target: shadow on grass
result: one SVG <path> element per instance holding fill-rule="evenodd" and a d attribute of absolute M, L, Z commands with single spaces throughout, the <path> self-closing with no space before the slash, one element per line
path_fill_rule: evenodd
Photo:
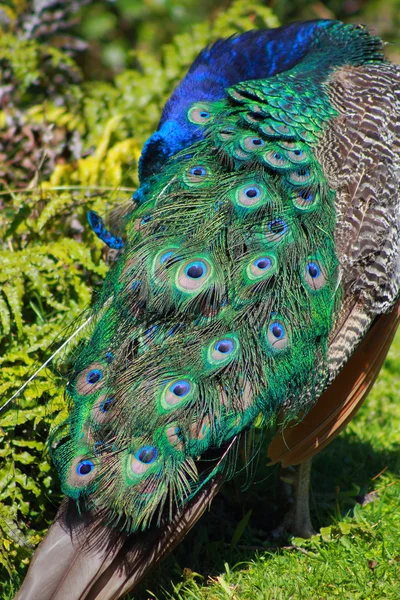
<path fill-rule="evenodd" d="M 288 507 L 278 492 L 279 468 L 265 468 L 266 461 L 260 460 L 254 483 L 249 489 L 242 491 L 244 477 L 239 476 L 233 481 L 226 483 L 212 505 L 210 511 L 206 513 L 176 550 L 143 581 L 134 594 L 127 597 L 136 600 L 149 600 L 149 591 L 160 599 L 164 598 L 164 591 L 173 595 L 173 586 L 182 581 L 182 577 L 193 572 L 200 574 L 206 583 L 208 577 L 213 577 L 225 571 L 225 562 L 232 569 L 236 564 L 253 560 L 259 551 L 269 550 L 278 553 L 277 542 L 268 542 L 269 533 L 278 525 Z M 380 473 L 385 470 L 396 473 L 400 472 L 400 452 L 377 452 L 370 443 L 360 441 L 351 431 L 339 437 L 313 461 L 311 489 L 311 511 L 314 528 L 328 526 L 348 513 L 357 502 L 362 502 L 363 498 L 377 486 Z M 250 509 L 251 517 L 236 547 L 230 546 L 236 529 Z M 285 546 L 285 539 L 278 541 Z"/>

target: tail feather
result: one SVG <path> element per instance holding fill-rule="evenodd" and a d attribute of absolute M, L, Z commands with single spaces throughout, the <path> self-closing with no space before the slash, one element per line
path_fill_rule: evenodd
<path fill-rule="evenodd" d="M 219 490 L 223 482 L 224 478 L 219 474 L 212 478 L 203 489 L 190 503 L 177 512 L 173 520 L 169 523 L 165 523 L 162 527 L 143 534 L 129 536 L 125 544 L 113 561 L 101 575 L 85 596 L 85 600 L 116 600 L 136 586 L 150 570 L 174 549 L 187 534 L 207 509 L 210 503 Z"/>
<path fill-rule="evenodd" d="M 68 499 L 64 501 L 52 526 L 36 552 L 23 585 L 14 600 L 116 600 L 137 585 L 149 571 L 165 557 L 186 535 L 206 510 L 223 483 L 225 477 L 219 473 L 210 479 L 196 496 L 177 512 L 171 521 L 162 523 L 160 527 L 154 527 L 144 532 L 137 532 L 131 535 L 103 525 L 77 513 L 76 504 Z"/>
<path fill-rule="evenodd" d="M 105 544 L 98 546 L 90 543 L 90 536 L 94 534 L 89 518 L 78 514 L 76 506 L 71 500 L 66 499 L 61 506 L 54 523 L 35 554 L 24 582 L 15 600 L 75 600 L 86 597 L 87 592 L 91 585 L 99 576 L 105 564 L 111 561 L 121 548 L 123 540 L 117 538 L 116 532 L 110 528 L 102 527 L 102 532 L 96 527 L 98 537 L 115 544 Z"/>

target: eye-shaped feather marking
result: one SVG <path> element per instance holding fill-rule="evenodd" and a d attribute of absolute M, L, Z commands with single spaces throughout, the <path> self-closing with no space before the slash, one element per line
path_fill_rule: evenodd
<path fill-rule="evenodd" d="M 196 164 L 188 168 L 184 174 L 183 179 L 186 184 L 190 186 L 194 186 L 204 184 L 210 180 L 211 172 L 209 168 L 205 166 L 200 164 Z"/>
<path fill-rule="evenodd" d="M 156 253 L 153 263 L 153 271 L 158 278 L 163 278 L 165 274 L 175 261 L 180 259 L 177 255 L 178 246 L 169 245 Z"/>
<path fill-rule="evenodd" d="M 296 171 L 292 171 L 288 174 L 288 178 L 291 183 L 295 185 L 302 185 L 311 183 L 313 180 L 313 175 L 310 169 L 306 168 L 297 169 Z"/>
<path fill-rule="evenodd" d="M 90 474 L 94 469 L 94 464 L 91 460 L 85 459 L 87 460 L 81 460 L 76 467 L 76 473 L 80 476 L 86 476 Z"/>
<path fill-rule="evenodd" d="M 298 208 L 303 211 L 314 207 L 316 203 L 316 193 L 309 189 L 305 189 L 297 192 L 293 200 L 294 205 Z"/>
<path fill-rule="evenodd" d="M 288 157 L 291 162 L 297 164 L 303 164 L 309 161 L 309 157 L 305 151 L 303 149 L 299 148 L 294 148 L 296 149 L 290 150 L 286 153 Z"/>
<path fill-rule="evenodd" d="M 163 252 L 163 253 L 160 257 L 160 264 L 164 264 L 165 263 L 173 256 L 174 252 L 172 251 L 166 251 L 168 252 Z"/>
<path fill-rule="evenodd" d="M 257 152 L 261 150 L 265 144 L 265 141 L 261 138 L 254 136 L 246 136 L 240 143 L 242 149 L 248 152 Z"/>
<path fill-rule="evenodd" d="M 248 279 L 252 281 L 261 280 L 261 279 L 270 277 L 274 273 L 276 272 L 277 267 L 277 263 L 276 256 L 271 253 L 259 255 L 251 260 L 251 261 L 246 267 L 245 272 Z"/>
<path fill-rule="evenodd" d="M 66 481 L 67 485 L 73 489 L 79 489 L 87 487 L 92 482 L 96 476 L 98 471 L 98 465 L 96 460 L 93 456 L 89 458 L 87 455 L 78 455 L 71 461 Z"/>
<path fill-rule="evenodd" d="M 260 129 L 266 136 L 274 138 L 275 137 L 277 137 L 277 134 L 275 130 L 267 123 L 260 125 Z"/>
<path fill-rule="evenodd" d="M 102 394 L 95 402 L 92 408 L 91 415 L 94 421 L 100 424 L 109 422 L 113 417 L 113 405 L 114 399 L 112 395 Z"/>
<path fill-rule="evenodd" d="M 212 121 L 212 106 L 206 103 L 197 103 L 189 109 L 187 114 L 189 121 L 197 125 L 206 125 Z"/>
<path fill-rule="evenodd" d="M 80 395 L 86 395 L 93 394 L 103 387 L 106 381 L 105 365 L 99 362 L 96 362 L 86 368 L 77 376 L 75 385 L 77 393 Z"/>
<path fill-rule="evenodd" d="M 264 161 L 270 166 L 274 168 L 280 169 L 280 168 L 284 169 L 290 167 L 291 165 L 284 151 L 276 150 L 272 150 L 264 154 Z"/>
<path fill-rule="evenodd" d="M 288 233 L 289 229 L 288 223 L 284 219 L 280 218 L 276 218 L 271 220 L 266 223 L 265 232 L 265 236 L 268 242 L 275 243 L 281 241 L 286 234 Z"/>
<path fill-rule="evenodd" d="M 236 205 L 241 208 L 252 209 L 257 208 L 266 203 L 269 199 L 267 188 L 262 183 L 257 183 L 249 182 L 235 189 L 230 192 L 230 197 L 234 203 Z"/>
<path fill-rule="evenodd" d="M 277 123 L 272 121 L 271 123 L 271 127 L 275 130 L 275 132 L 285 137 L 292 137 L 294 132 L 292 127 L 290 127 L 285 123 Z"/>
<path fill-rule="evenodd" d="M 161 397 L 161 404 L 164 409 L 170 410 L 186 402 L 192 398 L 195 390 L 194 383 L 187 379 L 180 379 L 169 383 L 162 392 Z"/>
<path fill-rule="evenodd" d="M 207 348 L 206 357 L 206 363 L 212 366 L 220 367 L 232 361 L 237 356 L 240 346 L 238 338 L 235 334 L 226 334 L 225 336 L 214 339 Z"/>
<path fill-rule="evenodd" d="M 284 323 L 281 319 L 273 318 L 268 325 L 266 333 L 267 340 L 269 344 L 272 349 L 281 351 L 287 348 L 289 343 L 289 337 L 286 325 Z"/>
<path fill-rule="evenodd" d="M 86 378 L 87 383 L 93 385 L 97 383 L 102 379 L 103 375 L 103 373 L 101 369 L 91 369 L 87 375 Z"/>
<path fill-rule="evenodd" d="M 148 215 L 143 216 L 141 220 L 140 221 L 140 225 L 143 226 L 144 226 L 151 222 L 153 218 L 152 215 L 148 214 Z"/>
<path fill-rule="evenodd" d="M 153 446 L 145 446 L 136 451 L 135 457 L 140 463 L 145 464 L 151 464 L 158 458 L 158 453 L 157 449 Z"/>
<path fill-rule="evenodd" d="M 127 463 L 127 476 L 135 481 L 149 470 L 157 460 L 159 453 L 155 446 L 146 445 L 141 447 L 132 454 L 128 454 Z"/>
<path fill-rule="evenodd" d="M 307 262 L 303 272 L 303 276 L 307 286 L 316 291 L 324 287 L 327 282 L 327 276 L 320 262 L 320 261 L 313 259 Z"/>
<path fill-rule="evenodd" d="M 179 289 L 187 293 L 191 293 L 196 292 L 202 288 L 206 284 L 210 277 L 212 272 L 211 263 L 203 258 L 186 261 L 179 269 L 176 276 L 176 284 Z"/>

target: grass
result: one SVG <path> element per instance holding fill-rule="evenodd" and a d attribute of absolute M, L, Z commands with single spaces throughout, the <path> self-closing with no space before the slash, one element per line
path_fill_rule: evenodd
<path fill-rule="evenodd" d="M 261 457 L 255 482 L 246 491 L 241 488 L 244 482 L 243 475 L 226 484 L 208 512 L 192 531 L 177 550 L 142 583 L 130 600 L 174 599 L 179 600 L 317 600 L 335 598 L 354 600 L 400 599 L 400 533 L 398 523 L 400 496 L 400 401 L 400 333 L 395 340 L 380 376 L 362 409 L 342 434 L 314 460 L 312 477 L 311 500 L 313 522 L 319 533 L 310 540 L 291 539 L 271 541 L 268 534 L 281 519 L 284 509 L 281 498 L 277 492 L 278 470 L 267 468 L 266 453 Z M 18 588 L 23 575 L 17 572 L 11 580 L 1 582 L 3 600 L 10 600 Z"/>

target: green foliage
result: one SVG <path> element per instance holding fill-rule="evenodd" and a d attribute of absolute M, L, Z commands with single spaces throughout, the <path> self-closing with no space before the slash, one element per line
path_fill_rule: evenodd
<path fill-rule="evenodd" d="M 34 101 L 36 102 L 63 92 L 63 85 L 68 85 L 68 80 L 79 80 L 79 70 L 73 60 L 63 52 L 57 48 L 46 45 L 35 40 L 23 39 L 11 34 L 6 34 L 1 37 L 0 52 L 0 66 L 3 76 L 2 84 L 16 91 L 13 100 L 20 109 Z"/>

